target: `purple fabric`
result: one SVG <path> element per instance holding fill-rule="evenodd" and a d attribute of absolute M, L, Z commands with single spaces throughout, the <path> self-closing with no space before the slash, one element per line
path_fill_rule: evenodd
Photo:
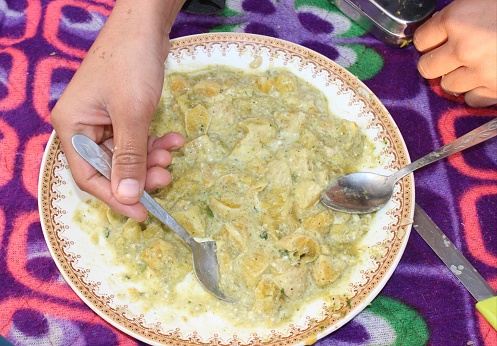
<path fill-rule="evenodd" d="M 37 178 L 44 147 L 52 130 L 49 120 L 49 113 L 101 28 L 113 5 L 113 0 L 0 0 L 0 334 L 16 345 L 132 345 L 141 343 L 111 326 L 92 311 L 76 296 L 62 278 L 44 242 L 37 206 Z M 171 33 L 171 38 L 215 31 L 247 32 L 277 37 L 306 46 L 338 62 L 360 78 L 384 103 L 399 127 L 413 160 L 490 120 L 497 115 L 496 106 L 477 111 L 466 106 L 462 99 L 444 95 L 436 81 L 426 81 L 416 72 L 418 54 L 412 46 L 401 49 L 389 47 L 366 33 L 325 0 L 228 0 L 221 15 L 199 15 L 180 13 Z M 341 329 L 318 341 L 319 345 L 497 345 L 497 334 L 475 309 L 475 301 L 414 230 L 396 272 L 373 303 Z M 415 172 L 416 200 L 474 265 L 493 288 L 497 288 L 497 141 L 489 141 Z M 442 8 L 449 1 L 441 1 L 437 7 Z"/>

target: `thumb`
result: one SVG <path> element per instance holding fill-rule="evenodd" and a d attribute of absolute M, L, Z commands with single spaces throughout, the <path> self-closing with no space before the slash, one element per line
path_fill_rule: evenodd
<path fill-rule="evenodd" d="M 133 204 L 138 202 L 144 190 L 147 166 L 147 147 L 150 118 L 143 110 L 140 112 L 135 112 L 129 110 L 120 114 L 134 114 L 131 116 L 125 116 L 118 119 L 113 119 L 114 144 L 112 173 L 111 180 L 112 191 L 115 197 L 120 203 L 127 204 Z"/>

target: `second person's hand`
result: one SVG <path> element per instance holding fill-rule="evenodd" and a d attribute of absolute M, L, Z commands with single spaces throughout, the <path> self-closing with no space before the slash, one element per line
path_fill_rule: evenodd
<path fill-rule="evenodd" d="M 414 45 L 422 54 L 418 63 L 418 69 L 422 76 L 429 79 L 442 77 L 440 84 L 442 89 L 449 94 L 457 96 L 463 94 L 467 104 L 476 107 L 483 107 L 497 104 L 497 0 L 455 0 L 444 8 L 416 30 L 414 34 Z"/>

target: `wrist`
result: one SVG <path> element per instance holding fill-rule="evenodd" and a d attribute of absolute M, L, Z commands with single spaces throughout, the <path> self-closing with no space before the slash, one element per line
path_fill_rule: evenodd
<path fill-rule="evenodd" d="M 168 35 L 179 11 L 185 2 L 185 0 L 117 0 L 109 20 L 114 21 L 118 21 L 121 25 L 135 28 L 139 31 L 150 34 L 150 30 L 163 36 Z"/>

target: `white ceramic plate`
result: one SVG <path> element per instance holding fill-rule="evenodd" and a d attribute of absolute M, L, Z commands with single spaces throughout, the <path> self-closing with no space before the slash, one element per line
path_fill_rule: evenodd
<path fill-rule="evenodd" d="M 42 164 L 39 183 L 39 205 L 42 225 L 47 244 L 58 267 L 71 287 L 89 307 L 115 327 L 142 341 L 153 344 L 197 345 L 207 343 L 246 345 L 251 344 L 267 344 L 282 345 L 311 343 L 338 329 L 364 309 L 380 291 L 395 269 L 405 248 L 411 227 L 414 204 L 414 184 L 412 175 L 403 179 L 396 187 L 393 198 L 386 207 L 376 214 L 372 228 L 361 242 L 362 249 L 376 248 L 376 256 L 365 250 L 344 289 L 353 297 L 337 311 L 333 311 L 322 301 L 317 301 L 299 314 L 290 322 L 275 329 L 262 326 L 244 327 L 231 326 L 229 322 L 211 315 L 165 323 L 156 309 L 141 311 L 140 305 L 116 294 L 124 284 L 113 279 L 122 268 L 108 266 L 110 253 L 105 246 L 95 246 L 90 240 L 88 234 L 72 221 L 72 217 L 79 204 L 90 197 L 78 189 L 73 180 L 58 138 L 54 132 L 49 140 Z M 336 115 L 356 122 L 377 145 L 377 152 L 382 160 L 374 171 L 387 174 L 409 163 L 409 156 L 400 132 L 388 112 L 374 94 L 361 82 L 346 70 L 323 56 L 299 45 L 273 38 L 255 35 L 226 33 L 197 35 L 173 40 L 169 57 L 166 63 L 166 71 L 191 71 L 214 65 L 225 65 L 254 71 L 263 71 L 269 68 L 284 67 L 324 92 L 328 98 L 330 110 Z M 167 311 L 167 307 L 160 307 L 161 312 Z"/>

